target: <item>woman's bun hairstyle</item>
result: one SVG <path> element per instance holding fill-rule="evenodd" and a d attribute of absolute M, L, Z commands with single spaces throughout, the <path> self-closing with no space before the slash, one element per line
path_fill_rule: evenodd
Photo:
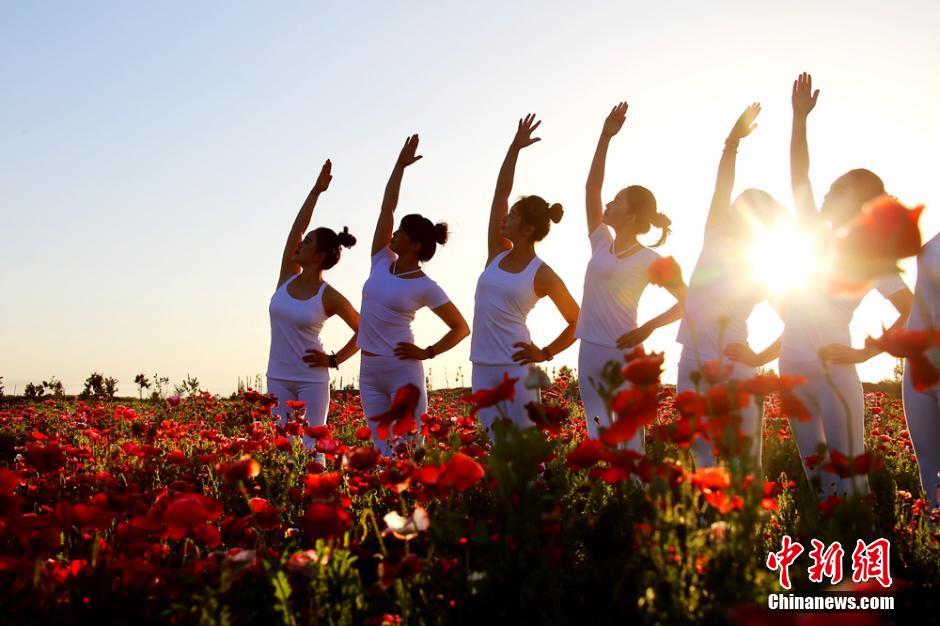
<path fill-rule="evenodd" d="M 662 230 L 659 240 L 650 247 L 659 247 L 665 242 L 671 232 L 671 219 L 659 211 L 655 195 L 648 189 L 640 185 L 632 185 L 619 191 L 616 197 L 625 199 L 627 206 L 627 210 L 635 216 L 636 233 L 643 234 L 648 233 L 652 226 Z"/>
<path fill-rule="evenodd" d="M 340 246 L 347 248 L 353 247 L 356 243 L 356 239 L 350 232 L 349 234 L 348 226 L 344 226 L 342 231 L 337 234 L 337 241 Z"/>
<path fill-rule="evenodd" d="M 442 245 L 446 244 L 448 240 L 449 234 L 448 224 L 440 222 L 434 225 L 434 237 L 437 244 Z"/>
<path fill-rule="evenodd" d="M 321 227 L 315 230 L 317 242 L 317 249 L 325 254 L 323 266 L 323 269 L 328 270 L 335 266 L 340 259 L 342 247 L 351 248 L 356 242 L 356 238 L 349 232 L 348 227 L 344 227 L 342 232 L 338 233 L 329 228 Z"/>
<path fill-rule="evenodd" d="M 519 214 L 523 224 L 533 227 L 532 240 L 536 242 L 541 241 L 548 233 L 552 222 L 557 223 L 561 220 L 564 212 L 561 204 L 556 203 L 549 205 L 541 196 L 530 195 L 521 197 L 513 206 Z"/>
<path fill-rule="evenodd" d="M 410 214 L 403 217 L 400 224 L 401 230 L 405 232 L 412 241 L 420 244 L 418 259 L 423 262 L 429 260 L 434 256 L 437 245 L 443 245 L 448 239 L 449 232 L 447 224 L 442 222 L 435 224 L 425 217 L 419 214 Z"/>

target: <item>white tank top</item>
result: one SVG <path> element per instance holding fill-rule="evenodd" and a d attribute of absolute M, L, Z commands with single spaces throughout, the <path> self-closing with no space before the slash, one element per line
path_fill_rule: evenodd
<path fill-rule="evenodd" d="M 387 247 L 373 255 L 370 274 L 363 286 L 358 339 L 358 346 L 361 350 L 382 356 L 394 356 L 394 350 L 399 342 L 414 343 L 415 339 L 412 326 L 416 311 L 426 306 L 432 310 L 449 302 L 449 298 L 437 283 L 425 275 L 417 278 L 404 278 L 391 272 L 390 265 L 397 260 L 397 255 Z M 402 272 L 408 275 L 415 272 Z"/>
<path fill-rule="evenodd" d="M 305 300 L 296 299 L 288 293 L 287 288 L 300 274 L 295 274 L 276 290 L 270 301 L 269 308 L 271 331 L 271 340 L 267 377 L 290 381 L 305 382 L 320 382 L 329 380 L 329 373 L 326 368 L 312 368 L 302 360 L 308 349 L 324 350 L 319 336 L 327 316 L 324 309 L 322 298 L 327 284 L 323 282 L 315 296 Z"/>
<path fill-rule="evenodd" d="M 526 324 L 527 316 L 538 300 L 534 287 L 535 276 L 542 262 L 536 255 L 520 273 L 507 272 L 499 267 L 500 262 L 510 251 L 506 250 L 496 256 L 480 275 L 476 288 L 471 344 L 470 360 L 481 365 L 514 365 L 511 355 L 519 349 L 512 346 L 518 342 L 530 342 L 530 334 Z"/>
<path fill-rule="evenodd" d="M 614 240 L 605 224 L 596 227 L 589 235 L 592 251 L 592 255 L 586 270 L 581 308 L 576 329 L 576 338 L 599 345 L 616 348 L 619 337 L 637 327 L 637 307 L 641 296 L 649 281 L 648 270 L 651 264 L 661 257 L 656 252 L 637 243 L 638 250 L 626 257 L 619 257 L 613 253 Z"/>

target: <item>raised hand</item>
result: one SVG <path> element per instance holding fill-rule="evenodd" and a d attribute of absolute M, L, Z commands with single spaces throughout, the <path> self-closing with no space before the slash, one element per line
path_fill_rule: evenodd
<path fill-rule="evenodd" d="M 541 138 L 531 136 L 541 123 L 541 120 L 537 121 L 535 114 L 527 114 L 524 118 L 519 121 L 517 132 L 513 140 L 512 145 L 518 148 L 523 148 L 541 140 Z"/>
<path fill-rule="evenodd" d="M 736 142 L 752 133 L 759 126 L 754 122 L 761 110 L 761 105 L 757 101 L 746 108 L 735 123 L 728 136 L 728 141 Z"/>
<path fill-rule="evenodd" d="M 628 109 L 628 105 L 625 101 L 619 103 L 612 108 L 605 121 L 602 131 L 602 136 L 611 137 L 617 134 L 620 130 L 625 122 L 626 114 Z"/>
<path fill-rule="evenodd" d="M 398 158 L 397 164 L 403 167 L 407 167 L 424 157 L 416 154 L 419 142 L 419 136 L 416 134 L 407 138 Z"/>
<path fill-rule="evenodd" d="M 812 85 L 812 76 L 808 73 L 804 72 L 794 81 L 793 85 L 791 98 L 794 115 L 805 117 L 812 111 L 816 104 L 819 93 L 818 88 L 813 92 Z"/>
<path fill-rule="evenodd" d="M 330 160 L 328 158 L 323 165 L 314 186 L 313 190 L 318 193 L 323 192 L 327 190 L 332 179 L 331 170 L 332 165 Z"/>

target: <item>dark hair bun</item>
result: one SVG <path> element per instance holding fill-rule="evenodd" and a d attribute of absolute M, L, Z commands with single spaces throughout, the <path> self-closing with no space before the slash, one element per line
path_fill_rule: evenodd
<path fill-rule="evenodd" d="M 654 226 L 661 229 L 665 229 L 669 227 L 672 223 L 670 219 L 665 214 L 656 212 L 649 221 Z"/>
<path fill-rule="evenodd" d="M 564 213 L 562 205 L 558 203 L 553 203 L 548 208 L 548 214 L 551 221 L 556 224 L 560 222 L 562 218 Z"/>
<path fill-rule="evenodd" d="M 437 244 L 444 245 L 448 241 L 449 231 L 448 226 L 445 222 L 440 222 L 435 224 L 433 228 L 434 238 Z"/>
<path fill-rule="evenodd" d="M 349 232 L 348 227 L 344 226 L 343 230 L 337 234 L 337 243 L 341 246 L 347 248 L 353 247 L 356 243 L 356 238 Z"/>

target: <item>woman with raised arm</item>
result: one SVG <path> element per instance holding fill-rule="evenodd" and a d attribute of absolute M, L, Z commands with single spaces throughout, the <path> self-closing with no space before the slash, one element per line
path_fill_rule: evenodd
<path fill-rule="evenodd" d="M 357 240 L 345 228 L 339 233 L 324 227 L 315 228 L 304 236 L 320 194 L 327 190 L 331 180 L 331 163 L 328 159 L 323 166 L 316 182 L 295 218 L 284 248 L 277 287 L 270 301 L 271 341 L 267 374 L 267 390 L 276 396 L 279 402 L 276 412 L 283 426 L 291 412 L 288 401 L 305 402 L 305 416 L 309 427 L 326 424 L 329 401 L 329 368 L 335 368 L 357 352 L 356 341 L 359 325 L 359 314 L 345 297 L 324 281 L 322 273 L 338 264 L 342 247 L 351 248 Z M 320 333 L 325 321 L 334 314 L 343 319 L 354 334 L 338 353 L 327 355 L 320 339 Z M 304 442 L 308 450 L 313 444 L 313 439 L 305 435 Z"/>
<path fill-rule="evenodd" d="M 689 282 L 689 289 L 677 339 L 682 346 L 677 375 L 677 393 L 696 389 L 695 372 L 701 373 L 709 361 L 721 361 L 724 347 L 730 343 L 747 344 L 747 321 L 756 305 L 769 296 L 763 283 L 743 269 L 749 266 L 748 254 L 761 227 L 769 227 L 788 216 L 786 212 L 767 192 L 757 189 L 746 189 L 732 202 L 731 196 L 735 181 L 736 155 L 740 140 L 748 136 L 758 126 L 754 123 L 760 111 L 760 104 L 754 103 L 745 109 L 733 126 L 726 140 L 718 168 L 715 187 L 705 225 L 703 246 Z M 741 432 L 750 439 L 752 453 L 760 460 L 761 426 L 761 412 L 754 402 L 741 410 Z M 693 442 L 692 449 L 697 467 L 712 466 L 717 462 L 714 443 L 698 438 Z M 729 377 L 740 380 L 750 378 L 755 374 L 755 368 L 733 361 Z"/>
<path fill-rule="evenodd" d="M 473 391 L 496 388 L 507 378 L 516 380 L 514 398 L 479 410 L 478 417 L 488 431 L 495 420 L 503 414 L 520 427 L 531 426 L 525 405 L 539 400 L 539 390 L 524 386 L 530 365 L 550 360 L 573 343 L 579 308 L 563 282 L 551 268 L 536 256 L 535 244 L 548 234 L 551 222 L 558 223 L 564 212 L 560 204 L 550 204 L 537 195 L 523 196 L 509 208 L 509 196 L 512 190 L 515 167 L 520 150 L 540 140 L 531 135 L 541 122 L 536 122 L 534 113 L 521 120 L 500 170 L 492 203 L 488 228 L 488 254 L 486 264 L 476 286 L 471 353 Z M 527 316 L 538 300 L 546 296 L 550 297 L 567 323 L 559 335 L 549 344 L 541 348 L 533 344 L 526 323 Z"/>
<path fill-rule="evenodd" d="M 780 373 L 806 377 L 806 383 L 794 389 L 810 414 L 810 420 L 790 420 L 808 478 L 819 480 L 823 496 L 850 493 L 852 478 L 840 479 L 835 474 L 820 474 L 821 464 L 807 463 L 808 457 L 816 454 L 821 444 L 831 451 L 857 456 L 864 451 L 864 400 L 862 386 L 855 366 L 881 351 L 875 346 L 858 349 L 852 348 L 849 327 L 854 312 L 867 292 L 841 295 L 829 292 L 828 264 L 821 264 L 818 275 L 806 289 L 795 292 L 787 301 L 784 330 L 780 342 Z M 851 170 L 834 181 L 818 211 L 809 177 L 809 156 L 806 127 L 808 116 L 815 106 L 820 91 L 813 91 L 811 75 L 804 73 L 792 85 L 793 122 L 791 140 L 791 184 L 800 227 L 812 238 L 821 258 L 832 253 L 833 230 L 850 222 L 867 202 L 885 193 L 882 180 L 868 169 Z M 911 309 L 912 293 L 896 273 L 879 277 L 873 286 L 895 306 L 900 315 L 891 328 L 903 325 Z M 854 486 L 864 492 L 868 489 L 867 476 L 861 476 Z M 751 353 L 744 357 L 758 363 Z"/>
<path fill-rule="evenodd" d="M 604 210 L 602 192 L 607 152 L 611 140 L 621 129 L 625 121 L 628 106 L 624 101 L 614 107 L 605 120 L 586 183 L 586 205 L 588 233 L 592 254 L 586 270 L 581 310 L 575 336 L 581 340 L 578 363 L 578 376 L 589 436 L 597 439 L 600 426 L 610 426 L 613 417 L 596 384 L 603 380 L 603 368 L 610 360 L 622 364 L 624 350 L 642 343 L 656 329 L 679 319 L 686 290 L 685 284 L 669 289 L 678 301 L 673 307 L 641 325 L 637 326 L 637 307 L 641 296 L 649 281 L 649 266 L 662 257 L 651 249 L 660 246 L 668 237 L 671 220 L 658 211 L 655 196 L 645 187 L 633 185 L 620 190 Z M 642 246 L 637 237 L 650 231 L 651 226 L 662 230 L 659 239 L 652 247 Z M 643 451 L 644 435 L 642 428 L 626 446 L 639 452 Z"/>
<path fill-rule="evenodd" d="M 368 423 L 373 430 L 373 440 L 381 450 L 389 449 L 377 438 L 377 427 L 367 420 L 388 412 L 398 389 L 408 384 L 414 384 L 420 391 L 415 416 L 417 421 L 427 411 L 427 395 L 423 361 L 450 350 L 470 333 L 467 322 L 439 285 L 424 273 L 420 264 L 434 257 L 437 246 L 446 243 L 449 234 L 446 223 L 434 223 L 419 214 L 410 214 L 403 217 L 397 230 L 393 232 L 394 212 L 397 206 L 404 170 L 423 157 L 416 154 L 419 141 L 417 134 L 406 139 L 387 184 L 373 239 L 370 275 L 363 286 L 361 307 L 362 315 L 358 344 L 362 353 L 360 373 L 361 404 Z M 435 343 L 424 348 L 416 347 L 412 324 L 416 311 L 427 306 L 448 326 L 448 331 Z"/>

